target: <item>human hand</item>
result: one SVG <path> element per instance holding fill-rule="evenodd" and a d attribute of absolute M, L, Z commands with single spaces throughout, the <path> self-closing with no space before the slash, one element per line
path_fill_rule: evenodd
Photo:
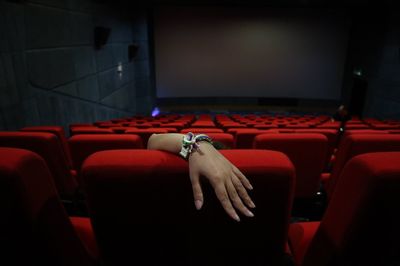
<path fill-rule="evenodd" d="M 248 194 L 246 189 L 252 190 L 253 189 L 248 179 L 241 173 L 239 169 L 230 162 L 210 144 L 205 142 L 200 142 L 200 149 L 198 149 L 191 154 L 189 158 L 189 169 L 196 209 L 200 209 L 203 204 L 203 195 L 200 182 L 200 176 L 203 176 L 208 179 L 215 192 L 218 199 L 228 215 L 236 221 L 241 221 L 235 209 L 239 210 L 243 214 L 248 217 L 252 217 L 255 215 L 246 207 L 255 208 L 255 205 Z"/>

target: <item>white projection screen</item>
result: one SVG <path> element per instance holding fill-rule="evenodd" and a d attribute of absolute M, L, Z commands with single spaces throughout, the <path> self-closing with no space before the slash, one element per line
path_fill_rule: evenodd
<path fill-rule="evenodd" d="M 349 32 L 349 21 L 344 12 L 336 10 L 303 8 L 205 7 L 163 7 L 155 10 L 154 19 L 154 35 L 156 87 L 158 98 L 195 97 L 260 97 L 316 99 L 336 100 L 340 98 Z"/>

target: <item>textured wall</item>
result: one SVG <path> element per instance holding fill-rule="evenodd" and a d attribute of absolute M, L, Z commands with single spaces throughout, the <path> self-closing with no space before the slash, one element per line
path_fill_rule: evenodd
<path fill-rule="evenodd" d="M 383 118 L 400 119 L 400 20 L 397 13 L 387 17 L 387 26 L 383 36 L 381 45 L 379 47 L 377 59 L 375 65 L 371 67 L 372 69 L 369 81 L 369 90 L 367 100 L 367 106 L 365 111 L 368 116 Z"/>
<path fill-rule="evenodd" d="M 383 9 L 369 10 L 361 12 L 354 19 L 354 25 L 352 35 L 352 40 L 350 45 L 347 83 L 345 84 L 347 96 L 349 100 L 350 90 L 352 85 L 350 77 L 353 69 L 357 68 L 361 69 L 364 77 L 368 83 L 367 93 L 365 101 L 364 116 L 385 119 L 387 118 L 400 119 L 400 20 L 396 12 Z"/>
<path fill-rule="evenodd" d="M 99 5 L 89 0 L 31 0 L 18 4 L 0 0 L 0 129 L 14 130 L 27 125 L 41 125 L 54 124 L 66 126 L 71 123 L 89 122 L 133 115 L 137 113 L 148 113 L 152 106 L 152 92 L 150 78 L 147 25 L 145 12 L 131 13 L 124 7 L 112 7 Z M 111 32 L 106 46 L 99 50 L 94 49 L 94 26 L 101 26 L 111 28 Z M 128 46 L 132 43 L 139 43 L 139 55 L 131 62 L 128 58 Z M 117 65 L 122 65 L 122 74 L 117 73 Z"/>

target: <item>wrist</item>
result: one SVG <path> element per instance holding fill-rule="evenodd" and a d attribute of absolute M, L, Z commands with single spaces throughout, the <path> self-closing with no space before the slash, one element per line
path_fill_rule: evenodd
<path fill-rule="evenodd" d="M 212 139 L 208 136 L 204 134 L 202 134 L 196 135 L 191 132 L 190 132 L 183 136 L 181 150 L 178 154 L 187 160 L 192 153 L 196 151 L 200 151 L 200 146 L 205 144 L 206 146 L 205 142 L 212 145 Z"/>

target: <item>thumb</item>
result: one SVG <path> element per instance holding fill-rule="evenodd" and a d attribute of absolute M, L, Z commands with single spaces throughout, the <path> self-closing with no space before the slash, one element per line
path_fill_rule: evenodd
<path fill-rule="evenodd" d="M 197 210 L 200 210 L 203 204 L 203 194 L 200 182 L 200 175 L 198 172 L 194 171 L 190 171 L 190 178 L 192 185 L 193 194 L 194 198 L 194 203 Z"/>

